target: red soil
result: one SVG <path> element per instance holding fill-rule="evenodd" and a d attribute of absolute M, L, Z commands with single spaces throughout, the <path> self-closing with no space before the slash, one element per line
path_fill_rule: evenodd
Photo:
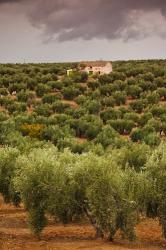
<path fill-rule="evenodd" d="M 68 100 L 63 99 L 63 100 L 60 101 L 65 104 L 69 104 L 71 107 L 76 108 L 78 107 L 78 104 L 74 101 L 70 100 L 72 101 Z"/>
<path fill-rule="evenodd" d="M 71 224 L 66 226 L 50 221 L 48 225 L 43 232 L 40 241 L 34 237 L 28 228 L 26 215 L 22 207 L 18 209 L 12 206 L 3 204 L 2 199 L 0 201 L 0 250 L 67 250 L 85 249 L 90 250 L 92 249 L 97 250 L 126 250 L 131 249 L 135 250 L 139 249 L 144 250 L 157 250 L 166 249 L 166 241 L 161 235 L 161 229 L 156 220 L 143 220 L 137 227 L 137 233 L 138 237 L 137 241 L 132 243 L 125 240 L 122 240 L 118 233 L 115 239 L 114 243 L 107 242 L 106 240 L 96 239 L 94 230 L 90 225 L 85 223 L 79 224 Z"/>

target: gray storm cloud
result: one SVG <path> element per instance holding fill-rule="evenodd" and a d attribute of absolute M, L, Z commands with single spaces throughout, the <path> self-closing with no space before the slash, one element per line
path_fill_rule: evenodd
<path fill-rule="evenodd" d="M 121 38 L 125 40 L 132 38 L 133 39 L 143 38 L 155 34 L 165 36 L 166 34 L 165 22 L 166 12 L 166 0 L 91 0 L 26 0 L 0 0 L 0 4 L 12 4 L 16 3 L 16 9 L 20 6 L 27 16 L 32 25 L 43 30 L 46 39 L 57 39 L 61 41 L 73 40 L 81 38 L 81 39 L 88 40 L 95 38 L 100 39 L 100 38 L 113 39 Z"/>

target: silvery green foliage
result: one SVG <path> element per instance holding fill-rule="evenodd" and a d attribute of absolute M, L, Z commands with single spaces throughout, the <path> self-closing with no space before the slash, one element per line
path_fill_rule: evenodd
<path fill-rule="evenodd" d="M 12 202 L 16 205 L 18 205 L 20 201 L 19 194 L 15 191 L 12 180 L 15 174 L 16 168 L 16 163 L 15 165 L 16 160 L 20 153 L 17 149 L 9 147 L 5 147 L 7 148 L 0 148 L 0 192 L 3 196 L 5 202 L 7 203 Z"/>
<path fill-rule="evenodd" d="M 95 228 L 98 235 L 105 236 L 111 240 L 112 240 L 117 230 L 120 229 L 124 235 L 132 241 L 135 237 L 134 227 L 137 222 L 137 212 L 135 206 L 136 205 L 135 201 L 128 199 L 129 194 L 124 192 L 124 176 L 121 170 L 116 163 L 110 156 L 106 157 L 100 157 L 91 153 L 84 156 L 82 160 L 77 162 L 77 166 L 75 172 L 75 180 L 78 184 L 80 196 L 82 196 L 83 201 L 82 205 L 85 212 L 88 217 Z"/>
<path fill-rule="evenodd" d="M 62 153 L 58 152 L 54 146 L 42 149 L 33 149 L 29 155 L 20 156 L 17 161 L 17 174 L 14 179 L 15 187 L 20 194 L 23 202 L 28 213 L 30 227 L 34 233 L 38 235 L 47 223 L 46 214 L 52 215 L 63 223 L 67 223 L 84 214 L 88 217 L 90 221 L 95 228 L 98 235 L 106 237 L 112 240 L 116 231 L 120 228 L 123 234 L 130 239 L 134 239 L 135 235 L 134 231 L 134 227 L 137 222 L 137 212 L 135 208 L 135 201 L 127 198 L 129 197 L 129 191 L 124 192 L 125 180 L 123 172 L 117 165 L 114 157 L 106 156 L 98 156 L 93 153 L 85 153 L 81 155 L 73 154 L 67 150 Z"/>
<path fill-rule="evenodd" d="M 151 193 L 150 191 L 151 197 L 150 196 L 152 204 L 158 204 L 156 205 L 157 213 L 157 217 L 158 215 L 163 230 L 163 234 L 166 239 L 166 143 L 162 142 L 159 146 L 159 147 L 155 149 L 148 161 L 146 167 L 147 173 L 150 180 L 151 186 Z"/>
<path fill-rule="evenodd" d="M 27 157 L 27 155 L 23 155 L 18 158 L 17 163 L 18 170 L 17 174 L 14 179 L 15 187 L 18 192 L 20 192 L 21 198 L 28 213 L 29 221 L 30 226 L 33 232 L 38 235 L 47 223 L 45 215 L 46 210 L 48 205 L 48 201 L 50 193 L 54 192 L 54 185 L 51 184 L 54 183 L 55 169 L 54 165 L 58 167 L 58 163 L 56 154 L 56 150 L 51 148 L 39 149 L 35 149 L 31 151 Z"/>
<path fill-rule="evenodd" d="M 165 236 L 165 228 L 166 208 L 165 210 L 166 180 L 165 176 L 166 168 L 166 160 L 165 145 L 163 142 L 151 155 L 147 146 L 142 148 L 149 157 L 146 164 L 146 157 L 138 161 L 135 157 L 135 149 L 128 154 L 125 147 L 120 149 L 114 149 L 100 155 L 93 152 L 82 153 L 81 155 L 72 153 L 67 149 L 62 152 L 58 151 L 55 147 L 48 144 L 42 147 L 33 147 L 26 152 L 22 150 L 22 155 L 16 148 L 4 148 L 0 149 L 0 191 L 8 202 L 15 201 L 15 197 L 19 197 L 23 203 L 28 214 L 29 224 L 32 231 L 39 236 L 42 230 L 47 224 L 47 215 L 53 216 L 57 220 L 65 224 L 71 222 L 76 219 L 86 216 L 94 227 L 98 236 L 105 237 L 113 240 L 114 236 L 119 228 L 123 236 L 131 240 L 135 239 L 135 227 L 138 222 L 138 214 L 147 212 L 148 217 L 153 211 L 153 216 L 158 216 Z M 134 167 L 139 165 L 139 161 L 142 165 L 139 171 L 135 171 Z"/>

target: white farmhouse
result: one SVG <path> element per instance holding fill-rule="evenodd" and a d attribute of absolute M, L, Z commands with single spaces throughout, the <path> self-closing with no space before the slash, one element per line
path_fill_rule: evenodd
<path fill-rule="evenodd" d="M 67 76 L 71 76 L 73 73 L 73 69 L 68 69 L 66 73 L 67 73 Z"/>
<path fill-rule="evenodd" d="M 83 62 L 80 64 L 81 70 L 82 71 L 83 71 L 89 74 L 89 75 L 98 74 L 107 74 L 111 73 L 113 69 L 112 70 L 112 66 L 111 62 L 105 61 L 91 61 L 87 62 Z"/>

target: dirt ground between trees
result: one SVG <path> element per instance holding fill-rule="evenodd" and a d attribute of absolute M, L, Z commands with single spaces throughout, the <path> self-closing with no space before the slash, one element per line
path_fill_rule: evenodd
<path fill-rule="evenodd" d="M 166 249 L 166 240 L 161 237 L 161 229 L 156 220 L 144 220 L 138 225 L 137 229 L 138 238 L 136 242 L 131 243 L 127 241 L 122 240 L 118 234 L 116 237 L 114 243 L 107 242 L 106 240 L 95 239 L 95 233 L 93 229 L 90 225 L 82 223 L 83 224 L 73 224 L 65 226 L 57 224 L 52 221 L 51 220 L 49 224 L 43 232 L 40 241 L 33 236 L 28 228 L 26 215 L 22 207 L 17 209 L 15 207 L 4 204 L 0 196 L 0 250 L 69 250 L 84 249 L 88 250 L 92 249 L 97 250 L 126 250 L 130 249 L 135 250 L 139 249 L 144 250 L 157 250 Z"/>

